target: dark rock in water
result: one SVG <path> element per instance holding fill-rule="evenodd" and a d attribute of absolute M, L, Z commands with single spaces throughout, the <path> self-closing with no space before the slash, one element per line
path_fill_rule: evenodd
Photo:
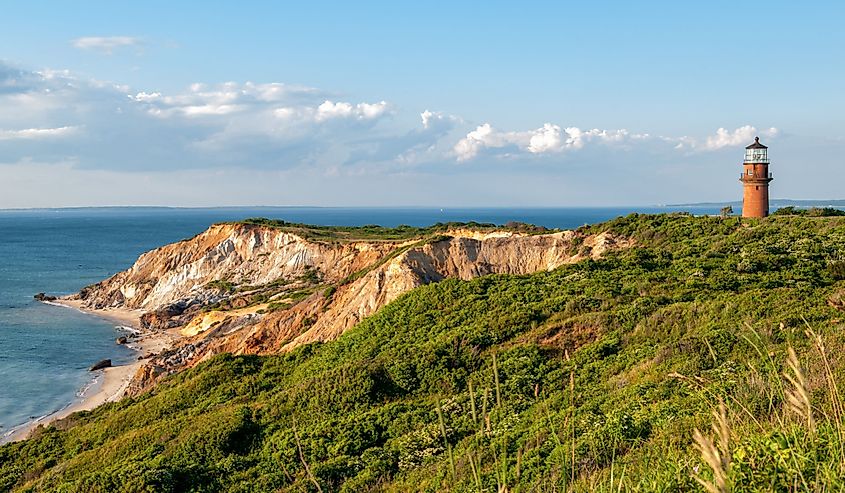
<path fill-rule="evenodd" d="M 121 336 L 116 339 L 116 344 L 121 345 L 125 344 L 128 342 L 127 337 Z"/>
<path fill-rule="evenodd" d="M 112 366 L 112 362 L 111 359 L 105 359 L 100 361 L 99 361 L 89 368 L 89 371 L 93 371 L 110 367 Z"/>
<path fill-rule="evenodd" d="M 35 295 L 34 294 L 34 299 L 35 299 L 42 302 L 55 301 L 57 298 L 54 296 L 46 295 L 46 294 L 42 292 Z"/>

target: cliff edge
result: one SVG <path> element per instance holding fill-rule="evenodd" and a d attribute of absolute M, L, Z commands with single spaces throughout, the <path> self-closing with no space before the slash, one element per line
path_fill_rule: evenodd
<path fill-rule="evenodd" d="M 265 354 L 285 351 L 310 342 L 333 340 L 400 295 L 419 286 L 449 278 L 469 279 L 490 274 L 526 274 L 549 270 L 587 258 L 597 258 L 609 250 L 629 247 L 630 241 L 606 233 L 587 235 L 572 231 L 538 233 L 504 229 L 460 227 L 420 230 L 420 235 L 389 239 L 370 237 L 358 240 L 354 234 L 316 237 L 300 230 L 264 224 L 237 223 L 214 225 L 196 237 L 156 249 L 141 255 L 132 267 L 73 295 L 88 309 L 126 308 L 144 310 L 140 322 L 146 330 L 178 332 L 178 342 L 170 349 L 151 356 L 135 376 L 128 392 L 134 395 L 150 387 L 160 377 L 223 352 L 239 354 Z"/>

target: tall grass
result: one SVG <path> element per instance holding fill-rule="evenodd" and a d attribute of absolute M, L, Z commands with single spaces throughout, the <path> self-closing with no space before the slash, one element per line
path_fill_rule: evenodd
<path fill-rule="evenodd" d="M 693 440 L 702 462 L 708 469 L 708 475 L 693 474 L 695 480 L 711 493 L 757 489 L 767 481 L 770 490 L 803 491 L 840 491 L 843 487 L 845 468 L 845 423 L 842 418 L 843 402 L 839 394 L 837 380 L 824 339 L 807 324 L 805 336 L 811 342 L 802 359 L 792 344 L 788 345 L 779 365 L 773 352 L 764 353 L 772 371 L 783 366 L 779 375 L 769 370 L 765 398 L 772 412 L 762 426 L 748 419 L 750 403 L 736 402 L 741 412 L 732 414 L 736 423 L 732 432 L 728 417 L 728 407 L 721 399 L 714 413 L 713 438 L 695 430 Z M 811 388 L 810 374 L 825 383 L 818 388 Z"/>
<path fill-rule="evenodd" d="M 603 492 L 644 491 L 668 491 L 667 472 L 672 474 L 677 483 L 695 485 L 710 493 L 727 493 L 733 491 L 840 491 L 845 477 L 845 425 L 835 369 L 823 337 L 808 327 L 800 351 L 791 343 L 778 353 L 766 345 L 766 335 L 752 330 L 742 336 L 761 358 L 748 362 L 750 378 L 746 385 L 753 390 L 719 394 L 702 377 L 671 376 L 697 390 L 712 404 L 709 431 L 695 428 L 687 440 L 689 448 L 667 448 L 663 456 L 617 454 L 614 444 L 609 463 L 604 467 L 589 464 L 581 447 L 584 430 L 576 426 L 577 376 L 574 365 L 563 377 L 564 401 L 552 402 L 541 388 L 532 389 L 536 404 L 541 409 L 539 422 L 534 423 L 535 439 L 519 444 L 507 442 L 506 435 L 497 441 L 504 416 L 496 411 L 507 405 L 501 386 L 497 357 L 491 357 L 492 371 L 487 382 L 470 382 L 469 387 L 469 418 L 476 424 L 477 433 L 464 439 L 466 460 L 456 466 L 448 448 L 451 485 L 453 491 L 540 492 L 599 491 Z M 536 453 L 547 442 L 557 463 L 547 475 L 527 486 L 521 481 L 523 464 L 536 458 Z M 438 417 L 444 438 L 446 434 L 442 411 L 438 401 Z M 479 396 L 475 390 L 480 383 L 485 390 Z M 661 474 L 648 477 L 651 469 Z M 823 382 L 816 389 L 813 382 Z"/>
<path fill-rule="evenodd" d="M 727 411 L 724 402 L 720 400 L 718 410 L 713 412 L 714 418 L 712 429 L 716 439 L 705 436 L 697 429 L 694 430 L 693 439 L 695 443 L 695 448 L 700 452 L 702 459 L 712 471 L 713 481 L 703 479 L 697 472 L 693 474 L 694 479 L 710 493 L 725 493 L 729 491 L 729 476 L 731 463 L 730 442 L 730 427 L 728 423 Z"/>

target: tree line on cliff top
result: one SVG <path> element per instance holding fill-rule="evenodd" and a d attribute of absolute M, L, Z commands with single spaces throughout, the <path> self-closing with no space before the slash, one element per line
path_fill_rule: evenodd
<path fill-rule="evenodd" d="M 75 415 L 21 443 L 0 447 L 0 491 L 432 491 L 755 491 L 838 490 L 845 487 L 845 408 L 838 388 L 845 384 L 841 359 L 845 345 L 842 321 L 845 296 L 845 218 L 777 217 L 762 220 L 664 215 L 633 215 L 583 229 L 585 234 L 609 231 L 635 240 L 635 247 L 547 272 L 524 276 L 491 275 L 470 281 L 449 280 L 410 291 L 333 342 L 311 344 L 279 356 L 221 356 L 169 378 L 149 393 Z"/>

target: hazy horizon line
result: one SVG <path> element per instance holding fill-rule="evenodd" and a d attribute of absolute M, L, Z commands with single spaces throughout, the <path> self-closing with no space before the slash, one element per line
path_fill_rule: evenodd
<path fill-rule="evenodd" d="M 732 200 L 728 201 L 707 201 L 687 203 L 604 205 L 449 205 L 445 206 L 427 205 L 299 205 L 238 205 L 204 206 L 152 205 L 107 205 L 73 206 L 17 207 L 0 207 L 0 211 L 25 211 L 103 209 L 174 209 L 211 210 L 234 209 L 443 209 L 534 209 L 619 208 L 652 207 L 658 208 L 667 207 L 696 207 L 741 204 L 743 200 Z M 770 202 L 792 202 L 801 203 L 805 205 L 831 203 L 845 203 L 845 199 L 811 199 L 771 198 Z"/>

